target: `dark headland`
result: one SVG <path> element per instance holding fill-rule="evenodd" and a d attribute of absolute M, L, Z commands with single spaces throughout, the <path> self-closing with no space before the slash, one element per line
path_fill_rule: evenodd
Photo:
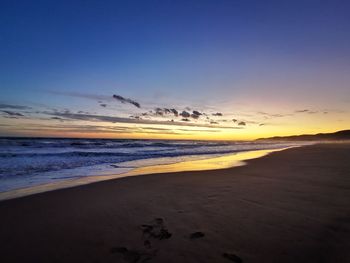
<path fill-rule="evenodd" d="M 337 141 L 350 140 L 350 130 L 343 130 L 332 133 L 328 133 L 310 134 L 301 135 L 285 136 L 279 136 L 264 138 L 257 139 L 257 141 L 262 141 L 266 140 L 275 141 L 323 141 Z"/>

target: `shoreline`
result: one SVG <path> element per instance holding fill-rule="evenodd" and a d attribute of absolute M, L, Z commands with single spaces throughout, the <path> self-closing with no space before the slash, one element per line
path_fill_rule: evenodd
<path fill-rule="evenodd" d="M 225 169 L 158 174 L 122 178 L 48 192 L 0 202 L 0 234 L 0 262 L 92 262 L 141 262 L 147 259 L 151 262 L 251 262 L 255 263 L 330 262 L 345 263 L 350 261 L 350 179 L 350 143 L 344 144 L 322 144 L 300 147 L 273 153 L 260 158 L 249 160 L 248 165 Z"/>
<path fill-rule="evenodd" d="M 253 159 L 260 158 L 271 153 L 285 150 L 297 147 L 303 147 L 303 145 L 298 145 L 275 149 L 250 150 L 227 154 L 224 154 L 220 156 L 210 157 L 199 159 L 187 160 L 178 162 L 161 164 L 149 165 L 133 168 L 128 171 L 116 174 L 110 173 L 83 177 L 36 185 L 35 186 L 20 188 L 4 192 L 0 192 L 0 201 L 13 199 L 46 192 L 69 188 L 77 187 L 88 184 L 111 180 L 116 180 L 122 178 L 133 176 L 147 176 L 151 174 L 168 173 L 175 173 L 189 171 L 198 171 L 209 170 L 228 169 L 244 165 L 246 165 L 246 161 Z M 136 161 L 128 161 L 130 162 L 119 163 L 122 165 L 131 165 Z"/>

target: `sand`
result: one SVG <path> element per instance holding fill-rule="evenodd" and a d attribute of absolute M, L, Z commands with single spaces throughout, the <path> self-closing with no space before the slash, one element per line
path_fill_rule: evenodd
<path fill-rule="evenodd" d="M 157 174 L 123 178 L 66 189 L 58 190 L 0 202 L 0 262 L 270 262 L 350 262 L 350 144 L 321 144 L 276 152 L 264 157 L 248 161 L 249 165 L 221 170 Z"/>

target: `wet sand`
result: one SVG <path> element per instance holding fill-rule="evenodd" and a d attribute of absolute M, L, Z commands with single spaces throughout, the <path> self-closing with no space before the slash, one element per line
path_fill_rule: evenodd
<path fill-rule="evenodd" d="M 219 170 L 157 174 L 123 178 L 44 193 L 0 202 L 0 262 L 294 262 L 350 262 L 350 144 L 324 144 L 290 149 L 249 161 L 247 166 Z"/>

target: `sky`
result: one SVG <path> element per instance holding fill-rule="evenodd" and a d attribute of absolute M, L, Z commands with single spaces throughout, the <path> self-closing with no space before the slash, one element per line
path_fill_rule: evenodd
<path fill-rule="evenodd" d="M 244 140 L 270 136 L 330 132 L 350 128 L 350 2 L 333 0 L 273 1 L 248 0 L 176 1 L 8 1 L 0 2 L 0 136 L 86 137 L 101 138 L 191 139 L 228 140 Z"/>

